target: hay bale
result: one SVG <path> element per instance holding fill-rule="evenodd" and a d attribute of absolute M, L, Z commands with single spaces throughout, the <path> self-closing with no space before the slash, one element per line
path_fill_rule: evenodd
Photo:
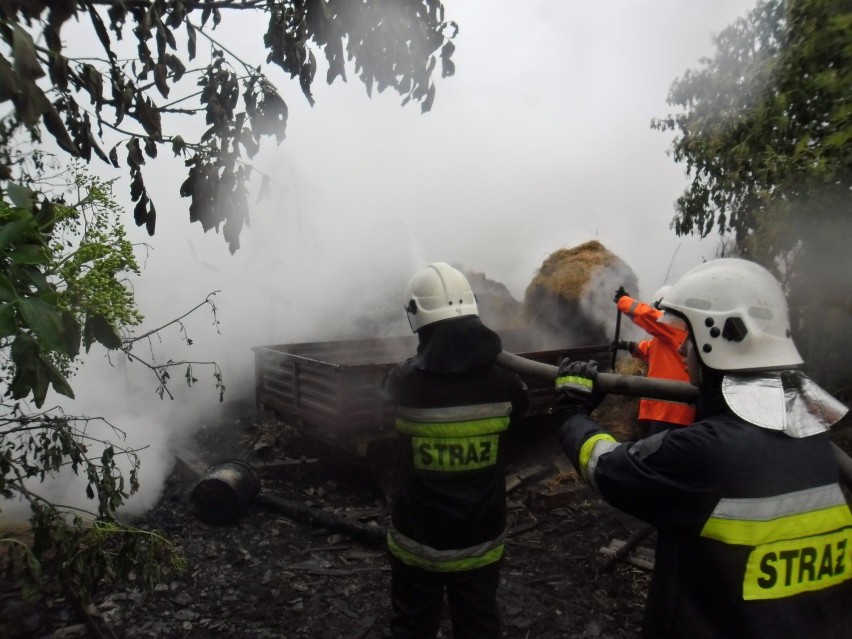
<path fill-rule="evenodd" d="M 548 342 L 555 340 L 566 346 L 581 346 L 607 343 L 613 339 L 616 317 L 616 308 L 612 301 L 614 291 L 620 286 L 633 293 L 639 288 L 636 275 L 625 262 L 597 241 L 593 240 L 568 249 L 559 249 L 547 257 L 525 291 L 524 316 L 527 323 L 542 333 L 542 339 Z"/>
<path fill-rule="evenodd" d="M 464 273 L 476 297 L 480 317 L 484 324 L 495 330 L 520 329 L 524 324 L 523 309 L 523 304 L 514 298 L 504 284 L 490 279 L 483 273 L 455 266 Z"/>

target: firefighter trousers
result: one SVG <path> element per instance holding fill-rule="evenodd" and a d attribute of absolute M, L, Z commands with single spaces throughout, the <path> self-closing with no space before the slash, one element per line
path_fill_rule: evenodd
<path fill-rule="evenodd" d="M 496 600 L 501 562 L 468 571 L 450 572 L 433 572 L 411 567 L 391 556 L 392 575 L 391 592 L 392 609 L 390 623 L 392 639 L 435 639 L 440 626 L 443 598 L 446 591 L 454 639 L 497 639 L 500 635 L 500 618 Z"/>

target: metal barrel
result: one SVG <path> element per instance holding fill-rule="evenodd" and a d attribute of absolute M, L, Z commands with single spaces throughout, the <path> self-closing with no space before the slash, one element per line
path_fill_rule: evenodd
<path fill-rule="evenodd" d="M 205 471 L 190 492 L 190 500 L 198 517 L 209 524 L 227 524 L 235 522 L 254 498 L 258 495 L 261 485 L 259 474 L 250 464 L 241 460 L 228 460 L 212 466 Z"/>

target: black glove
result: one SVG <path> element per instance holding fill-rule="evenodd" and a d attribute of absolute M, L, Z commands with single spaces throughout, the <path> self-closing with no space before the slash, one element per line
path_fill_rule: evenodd
<path fill-rule="evenodd" d="M 637 345 L 636 342 L 630 341 L 620 340 L 616 342 L 612 342 L 611 346 L 612 350 L 625 350 L 631 353 L 633 352 Z"/>
<path fill-rule="evenodd" d="M 556 380 L 556 411 L 563 420 L 577 413 L 590 414 L 601 402 L 606 396 L 595 388 L 595 381 L 597 377 L 597 363 L 594 359 L 587 362 L 579 361 L 572 362 L 565 358 L 559 368 Z"/>
<path fill-rule="evenodd" d="M 623 286 L 620 286 L 616 291 L 613 300 L 616 303 L 623 297 L 628 295 Z"/>

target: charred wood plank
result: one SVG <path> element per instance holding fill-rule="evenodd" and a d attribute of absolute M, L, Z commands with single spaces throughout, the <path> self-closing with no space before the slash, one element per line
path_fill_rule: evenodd
<path fill-rule="evenodd" d="M 369 526 L 364 524 L 334 515 L 323 510 L 308 506 L 301 502 L 288 499 L 264 490 L 254 499 L 257 504 L 294 520 L 342 532 L 365 543 L 372 545 L 385 545 L 387 531 L 380 527 Z"/>

